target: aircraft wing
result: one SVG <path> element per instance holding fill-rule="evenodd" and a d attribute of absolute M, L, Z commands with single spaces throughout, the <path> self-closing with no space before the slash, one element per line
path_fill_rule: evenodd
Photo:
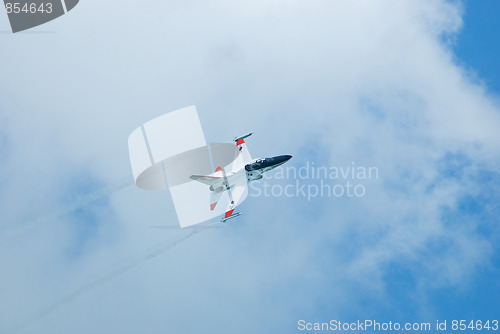
<path fill-rule="evenodd" d="M 240 215 L 240 213 L 234 213 L 235 208 L 246 196 L 248 192 L 246 179 L 243 181 L 239 182 L 234 185 L 230 187 L 230 199 L 224 218 L 221 220 L 224 222 L 229 219 Z"/>
<path fill-rule="evenodd" d="M 238 155 L 235 160 L 234 160 L 230 169 L 231 170 L 235 172 L 236 172 L 242 169 L 248 163 L 253 160 L 252 159 L 248 149 L 244 139 L 252 135 L 252 133 L 248 134 L 240 137 L 235 138 L 234 140 L 236 144 L 236 146 L 238 150 Z"/>

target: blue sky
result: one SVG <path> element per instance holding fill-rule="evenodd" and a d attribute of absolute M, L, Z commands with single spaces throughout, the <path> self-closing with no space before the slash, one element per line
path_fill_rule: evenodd
<path fill-rule="evenodd" d="M 495 36 L 495 32 L 500 29 L 500 23 L 497 16 L 500 5 L 497 1 L 489 0 L 485 1 L 463 1 L 465 13 L 464 18 L 465 24 L 461 32 L 457 37 L 457 42 L 454 48 L 456 54 L 460 62 L 467 68 L 476 73 L 477 77 L 483 81 L 488 88 L 497 94 L 500 90 L 500 77 L 497 63 L 498 55 L 500 48 L 500 41 Z"/>
<path fill-rule="evenodd" d="M 0 332 L 37 333 L 298 333 L 297 321 L 360 320 L 430 322 L 447 319 L 489 320 L 498 317 L 500 294 L 499 204 L 500 120 L 497 23 L 495 15 L 499 6 L 495 1 L 348 1 L 344 2 L 260 1 L 249 3 L 152 0 L 156 10 L 139 11 L 131 1 L 117 10 L 114 5 L 83 1 L 70 13 L 28 33 L 10 34 L 6 16 L 0 15 L 2 55 L 0 88 L 1 172 L 5 176 L 0 183 L 0 262 L 5 269 L 0 278 Z M 209 229 L 191 235 L 191 230 L 151 229 L 150 225 L 176 225 L 177 220 L 170 196 L 165 192 L 143 191 L 130 184 L 132 176 L 127 149 L 127 136 L 139 125 L 164 113 L 195 104 L 208 142 L 230 141 L 234 136 L 256 131 L 247 143 L 253 157 L 293 154 L 286 166 L 297 168 L 310 164 L 328 167 L 377 166 L 378 179 L 353 180 L 366 188 L 364 197 L 248 197 L 241 207 L 243 214 L 222 229 Z M 261 184 L 295 186 L 297 180 L 267 178 Z M 316 186 L 320 180 L 300 179 L 304 186 Z M 347 180 L 323 180 L 331 186 Z"/>
<path fill-rule="evenodd" d="M 500 11 L 500 4 L 496 1 L 464 1 L 464 25 L 460 33 L 458 34 L 454 51 L 460 64 L 470 71 L 497 97 L 500 92 L 500 71 L 497 65 L 500 51 L 500 40 L 495 36 L 500 28 L 500 23 L 496 14 Z M 444 318 L 447 315 L 454 315 L 450 318 L 466 315 L 471 319 L 477 319 L 485 317 L 498 317 L 498 300 L 500 300 L 500 285 L 499 281 L 500 269 L 500 249 L 497 243 L 492 243 L 493 251 L 491 261 L 492 267 L 479 269 L 468 289 L 458 290 L 446 288 L 436 291 L 432 298 L 439 305 Z M 456 220 L 468 215 L 481 222 L 479 228 L 484 235 L 496 234 L 494 226 L 498 224 L 498 215 L 500 211 L 499 202 L 498 173 L 486 173 L 480 175 L 478 181 L 482 186 L 482 194 L 463 198 L 457 211 L 449 214 L 448 220 Z M 455 171 L 460 170 L 460 165 L 455 165 Z"/>

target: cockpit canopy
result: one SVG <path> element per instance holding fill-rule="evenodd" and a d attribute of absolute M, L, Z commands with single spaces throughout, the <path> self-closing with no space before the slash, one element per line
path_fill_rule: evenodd
<path fill-rule="evenodd" d="M 246 165 L 245 168 L 246 171 L 251 171 L 261 169 L 267 167 L 266 159 L 258 159 L 252 163 Z"/>

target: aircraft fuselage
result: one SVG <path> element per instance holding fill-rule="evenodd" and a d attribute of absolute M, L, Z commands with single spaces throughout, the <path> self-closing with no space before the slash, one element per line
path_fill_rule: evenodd
<path fill-rule="evenodd" d="M 279 166 L 283 164 L 293 157 L 290 155 L 282 155 L 274 157 L 257 159 L 245 165 L 245 169 L 247 176 L 247 180 L 250 181 L 261 179 L 263 177 L 262 174 Z"/>

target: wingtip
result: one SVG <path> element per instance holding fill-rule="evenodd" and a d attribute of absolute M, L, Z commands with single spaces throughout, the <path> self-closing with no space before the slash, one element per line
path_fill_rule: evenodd
<path fill-rule="evenodd" d="M 219 221 L 225 223 L 226 221 L 230 219 L 235 218 L 241 215 L 241 213 L 240 212 L 234 213 L 228 216 L 226 216 Z M 233 209 L 232 211 L 234 211 Z"/>
<path fill-rule="evenodd" d="M 237 142 L 246 138 L 252 135 L 255 132 L 251 132 L 247 134 L 242 136 L 236 137 L 232 140 L 236 142 Z"/>

